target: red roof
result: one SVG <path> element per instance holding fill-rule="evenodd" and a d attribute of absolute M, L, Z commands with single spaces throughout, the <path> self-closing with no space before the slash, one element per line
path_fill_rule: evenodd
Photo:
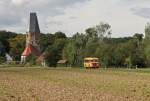
<path fill-rule="evenodd" d="M 35 47 L 30 44 L 25 48 L 25 49 L 22 54 L 22 56 L 30 56 L 28 55 L 32 54 L 36 56 L 39 56 L 40 54 L 39 50 L 35 48 Z"/>

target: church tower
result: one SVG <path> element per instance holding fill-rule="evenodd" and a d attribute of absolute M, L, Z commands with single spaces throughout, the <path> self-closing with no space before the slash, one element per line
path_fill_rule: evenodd
<path fill-rule="evenodd" d="M 40 50 L 40 33 L 41 35 L 39 27 L 38 20 L 36 13 L 30 13 L 30 17 L 29 30 L 27 34 L 26 35 L 26 47 L 23 53 L 22 54 L 21 58 L 21 62 L 25 62 L 26 58 L 30 55 L 32 54 L 33 55 L 36 57 L 37 57 L 41 55 Z"/>
<path fill-rule="evenodd" d="M 30 13 L 30 20 L 29 31 L 26 36 L 26 46 L 28 46 L 30 44 L 36 48 L 40 51 L 40 31 L 37 17 L 36 13 Z"/>

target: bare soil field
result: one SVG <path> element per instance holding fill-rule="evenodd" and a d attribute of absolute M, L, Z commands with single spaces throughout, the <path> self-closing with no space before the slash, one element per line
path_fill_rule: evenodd
<path fill-rule="evenodd" d="M 0 101 L 150 101 L 150 69 L 137 70 L 117 69 L 108 69 L 104 70 L 104 69 L 89 70 L 77 68 L 76 69 L 72 68 L 27 68 L 19 67 L 15 68 L 9 67 L 11 68 L 0 68 Z"/>

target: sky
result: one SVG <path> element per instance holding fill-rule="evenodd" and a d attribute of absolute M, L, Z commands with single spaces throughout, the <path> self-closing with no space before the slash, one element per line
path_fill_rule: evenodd
<path fill-rule="evenodd" d="M 36 12 L 38 16 L 39 21 L 40 29 L 42 33 L 53 33 L 59 31 L 65 32 L 67 36 L 71 36 L 77 32 L 81 32 L 84 33 L 85 29 L 95 26 L 101 22 L 105 22 L 110 24 L 111 25 L 112 33 L 112 37 L 122 37 L 131 36 L 135 34 L 133 33 L 144 33 L 144 29 L 147 22 L 150 22 L 150 0 L 0 0 L 0 30 L 6 30 L 21 33 L 25 33 L 28 31 L 29 23 L 29 16 L 30 12 Z"/>

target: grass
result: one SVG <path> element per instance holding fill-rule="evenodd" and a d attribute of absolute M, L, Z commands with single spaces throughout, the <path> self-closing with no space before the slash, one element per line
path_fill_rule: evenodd
<path fill-rule="evenodd" d="M 138 70 L 131 69 L 133 70 L 125 69 L 103 69 L 89 70 L 78 68 L 38 68 L 13 67 L 9 68 L 0 68 L 0 100 L 5 101 L 13 100 L 16 101 L 16 100 L 23 101 L 56 101 L 150 101 L 150 69 L 136 69 Z"/>

